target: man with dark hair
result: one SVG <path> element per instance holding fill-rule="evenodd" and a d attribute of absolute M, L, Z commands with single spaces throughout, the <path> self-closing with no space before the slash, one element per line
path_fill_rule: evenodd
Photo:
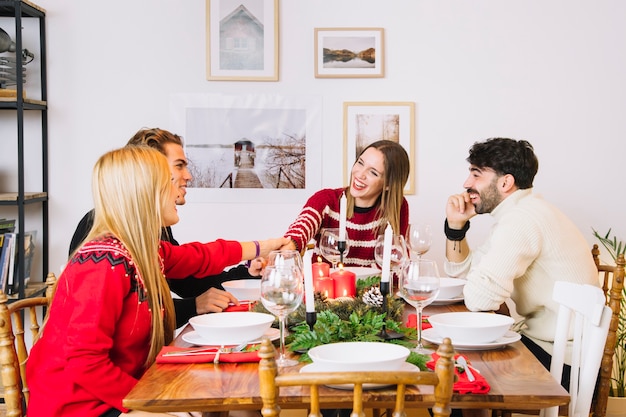
<path fill-rule="evenodd" d="M 538 169 L 538 161 L 531 144 L 527 141 L 502 138 L 494 138 L 472 145 L 467 159 L 470 173 L 463 186 L 466 190 L 447 199 L 445 224 L 446 250 L 445 272 L 451 277 L 466 277 L 468 281 L 464 288 L 465 305 L 472 311 L 499 310 L 506 300 L 511 299 L 522 321 L 518 323 L 524 344 L 549 368 L 559 305 L 552 299 L 554 282 L 562 280 L 582 284 L 598 285 L 596 268 L 586 241 L 575 225 L 558 209 L 532 192 L 533 181 Z M 466 238 L 472 216 L 490 213 L 495 222 L 487 242 L 470 251 Z"/>

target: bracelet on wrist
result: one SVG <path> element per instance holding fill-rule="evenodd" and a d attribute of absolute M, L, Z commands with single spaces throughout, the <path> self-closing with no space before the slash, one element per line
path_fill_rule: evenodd
<path fill-rule="evenodd" d="M 447 239 L 453 241 L 461 241 L 466 238 L 466 234 L 470 227 L 470 221 L 466 222 L 462 229 L 454 229 L 450 228 L 446 217 L 444 224 L 444 232 Z"/>
<path fill-rule="evenodd" d="M 252 242 L 255 244 L 256 249 L 255 258 L 259 257 L 260 253 L 260 246 L 259 242 L 255 240 L 255 241 Z"/>

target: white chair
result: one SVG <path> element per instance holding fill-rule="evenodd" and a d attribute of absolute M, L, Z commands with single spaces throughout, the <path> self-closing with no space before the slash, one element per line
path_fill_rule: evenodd
<path fill-rule="evenodd" d="M 554 287 L 553 294 L 553 299 L 560 304 L 557 322 L 550 372 L 557 381 L 561 381 L 565 355 L 568 345 L 572 346 L 571 353 L 571 364 L 569 417 L 588 417 L 590 412 L 592 400 L 611 318 L 612 310 L 606 306 L 606 299 L 603 290 L 597 287 L 566 282 L 557 282 Z M 558 406 L 541 410 L 541 417 L 558 417 Z M 573 341 L 567 341 L 572 334 Z"/>

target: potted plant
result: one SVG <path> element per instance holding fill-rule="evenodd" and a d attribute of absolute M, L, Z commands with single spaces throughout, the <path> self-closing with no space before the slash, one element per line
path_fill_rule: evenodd
<path fill-rule="evenodd" d="M 615 354 L 613 360 L 612 378 L 606 416 L 622 416 L 626 415 L 626 318 L 626 287 L 624 287 L 622 295 L 621 305 L 616 338 Z M 592 230 L 594 235 L 608 252 L 615 262 L 620 254 L 625 254 L 626 250 L 626 243 L 615 236 L 611 236 L 611 228 L 605 235 L 600 235 L 596 230 Z"/>

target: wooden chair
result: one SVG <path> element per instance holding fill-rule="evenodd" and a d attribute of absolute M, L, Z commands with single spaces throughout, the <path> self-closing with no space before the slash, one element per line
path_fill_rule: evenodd
<path fill-rule="evenodd" d="M 600 263 L 599 256 L 600 252 L 597 244 L 594 244 L 592 251 L 592 256 L 597 267 L 602 286 L 606 299 L 606 303 L 612 311 L 612 315 L 601 364 L 598 384 L 592 407 L 592 413 L 594 417 L 604 417 L 606 413 L 606 409 L 611 381 L 611 374 L 613 366 L 613 359 L 615 348 L 620 311 L 621 306 L 623 302 L 624 274 L 625 260 L 623 254 L 618 256 L 616 261 L 616 265 L 605 265 Z"/>
<path fill-rule="evenodd" d="M 0 290 L 0 371 L 4 393 L 4 405 L 5 415 L 9 417 L 23 417 L 26 413 L 26 406 L 29 397 L 29 393 L 25 378 L 25 367 L 29 352 L 25 338 L 25 320 L 29 319 L 31 336 L 33 343 L 38 338 L 40 326 L 37 311 L 38 307 L 48 307 L 56 289 L 56 278 L 53 273 L 49 273 L 46 280 L 46 287 L 45 296 L 22 299 L 8 304 L 9 298 Z"/>
<path fill-rule="evenodd" d="M 438 417 L 448 417 L 451 411 L 450 404 L 455 377 L 454 370 L 454 350 L 449 338 L 445 338 L 437 352 L 441 356 L 436 365 L 435 372 L 413 372 L 409 371 L 395 372 L 347 372 L 290 373 L 278 375 L 275 359 L 276 353 L 274 347 L 268 339 L 263 340 L 259 355 L 261 359 L 259 367 L 260 391 L 263 405 L 260 413 L 265 417 L 278 417 L 280 413 L 280 408 L 277 403 L 280 387 L 298 386 L 309 387 L 310 394 L 310 410 L 309 417 L 322 417 L 321 408 L 337 408 L 333 405 L 324 406 L 320 400 L 319 389 L 320 385 L 333 384 L 353 384 L 353 409 L 351 417 L 364 417 L 362 393 L 364 383 L 378 383 L 396 385 L 396 400 L 393 417 L 400 417 L 404 415 L 406 385 L 430 385 L 434 387 L 435 402 L 432 408 L 433 416 Z M 424 403 L 423 408 L 431 407 L 432 403 Z"/>

